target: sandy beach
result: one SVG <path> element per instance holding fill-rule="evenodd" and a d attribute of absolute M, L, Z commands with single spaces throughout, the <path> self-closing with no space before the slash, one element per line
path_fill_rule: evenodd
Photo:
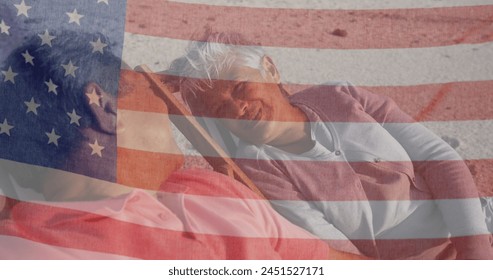
<path fill-rule="evenodd" d="M 489 61 L 493 55 L 493 45 L 491 41 L 491 27 L 482 29 L 477 26 L 493 26 L 491 16 L 488 22 L 465 14 L 443 17 L 434 15 L 393 17 L 397 8 L 411 9 L 474 6 L 492 4 L 490 0 L 461 1 L 405 0 L 394 1 L 376 0 L 359 1 L 289 0 L 262 1 L 252 0 L 182 0 L 175 3 L 208 4 L 229 9 L 248 7 L 263 9 L 281 9 L 286 15 L 294 15 L 292 21 L 299 24 L 298 28 L 306 33 L 291 38 L 289 43 L 296 47 L 265 46 L 267 52 L 271 54 L 279 68 L 283 81 L 294 90 L 308 85 L 337 81 L 349 81 L 355 85 L 377 89 L 383 86 L 401 87 L 439 83 L 488 81 L 493 79 L 493 65 Z M 405 111 L 414 116 L 422 113 L 420 121 L 455 148 L 465 159 L 479 186 L 483 186 L 480 192 L 486 196 L 493 196 L 493 182 L 488 182 L 493 176 L 493 143 L 491 135 L 493 131 L 493 122 L 488 118 L 493 102 L 491 95 L 485 99 L 475 99 L 473 91 L 470 102 L 454 101 L 454 97 L 448 93 L 446 87 L 432 92 L 419 92 L 413 95 L 400 96 L 398 102 Z M 166 38 L 129 32 L 128 29 L 145 31 L 158 23 L 154 16 L 143 22 L 143 13 L 150 13 L 143 3 L 129 0 L 125 21 L 120 15 L 91 21 L 88 14 L 82 23 L 86 31 L 99 30 L 121 42 L 114 46 L 117 51 L 121 51 L 124 61 L 132 67 L 146 63 L 156 72 L 165 70 L 171 61 L 183 54 L 189 40 L 181 38 Z M 31 17 L 20 20 L 16 15 L 16 10 L 10 2 L 2 1 L 0 19 L 12 23 L 9 36 L 0 33 L 0 61 L 23 40 L 27 34 L 40 33 L 45 29 L 41 18 Z M 370 37 L 364 38 L 358 26 L 379 26 L 392 35 L 392 24 L 412 27 L 419 26 L 424 22 L 430 27 L 417 37 L 392 40 L 382 37 L 380 41 L 398 44 L 398 48 L 376 48 L 362 49 L 358 47 L 372 41 Z M 195 15 L 176 14 L 171 19 L 165 10 L 153 10 L 154 14 L 166 14 L 168 20 L 182 25 L 184 38 L 203 27 L 198 15 L 196 21 L 191 20 Z M 446 43 L 442 46 L 436 46 L 430 38 L 444 32 L 452 32 L 466 25 L 470 32 L 455 44 Z M 354 10 L 354 17 L 326 19 L 315 15 L 326 10 Z M 318 44 L 331 44 L 326 48 L 307 48 L 304 37 L 321 37 Z M 180 147 L 188 154 L 196 153 L 180 133 L 175 130 Z M 73 10 L 74 1 L 62 1 L 53 9 L 64 12 Z M 286 25 L 272 30 L 272 37 L 289 33 L 294 27 Z M 239 24 L 222 29 L 240 32 L 257 28 Z M 207 21 L 213 28 L 219 29 L 220 16 L 208 16 Z M 326 26 L 326 33 L 310 35 L 311 26 Z M 314 15 L 308 23 L 304 14 L 296 11 L 304 8 Z M 449 119 L 443 118 L 443 113 L 432 115 L 442 106 Z M 124 38 L 111 34 L 121 33 L 122 24 L 126 24 Z M 78 30 L 80 26 L 62 24 L 63 28 Z M 110 14 L 102 4 L 98 13 Z M 379 10 L 377 14 L 367 13 L 367 17 L 361 11 Z M 125 5 L 114 1 L 109 1 L 110 5 Z M 347 48 L 348 42 L 357 47 Z M 388 91 L 381 93 L 392 96 Z M 30 3 L 35 8 L 38 3 Z M 473 44 L 467 40 L 477 40 Z M 478 117 L 478 111 L 484 113 Z M 460 112 L 459 117 L 453 112 Z M 242 21 L 240 13 L 237 18 Z"/>

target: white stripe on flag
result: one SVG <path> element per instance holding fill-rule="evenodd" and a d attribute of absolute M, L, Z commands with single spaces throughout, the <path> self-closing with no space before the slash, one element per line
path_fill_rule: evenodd
<path fill-rule="evenodd" d="M 324 84 L 336 81 L 349 81 L 356 86 L 400 86 L 467 81 L 485 81 L 493 79 L 493 64 L 485 57 L 493 57 L 493 42 L 477 44 L 465 44 L 449 46 L 424 48 L 352 50 L 320 49 L 265 47 L 267 54 L 272 57 L 280 73 L 284 83 L 293 84 Z M 125 33 L 123 60 L 132 67 L 142 64 L 147 64 L 154 71 L 161 71 L 166 69 L 173 59 L 183 55 L 187 46 L 190 41 Z"/>
<path fill-rule="evenodd" d="M 456 150 L 463 159 L 471 160 L 488 159 L 493 159 L 493 142 L 490 138 L 488 132 L 493 130 L 493 120 L 475 120 L 473 121 L 448 121 L 422 122 L 423 125 L 439 136 L 458 139 L 460 143 Z M 120 142 L 117 144 L 121 147 L 144 151 L 176 153 L 175 151 L 164 151 L 159 142 L 151 142 L 155 145 L 148 145 L 150 142 L 140 141 L 129 141 L 124 145 Z M 149 122 L 156 123 L 164 122 L 167 116 L 159 113 L 138 112 L 120 109 L 118 112 L 128 117 L 137 115 Z M 356 130 L 361 129 L 367 130 L 368 127 L 373 125 L 380 126 L 380 124 L 358 123 L 333 123 L 336 127 L 342 128 L 351 126 L 356 127 Z M 129 128 L 125 133 L 129 135 L 136 135 L 140 134 L 138 126 L 132 126 L 133 129 Z M 180 116 L 173 116 L 174 122 L 184 121 L 184 117 Z M 210 123 L 218 120 L 218 119 L 204 117 L 203 119 Z M 410 125 L 405 123 L 396 123 L 391 125 L 395 127 Z M 446 160 L 451 158 L 436 158 L 432 160 Z M 393 158 L 387 160 L 404 160 L 401 158 Z M 427 160 L 423 158 L 413 158 L 413 160 Z M 205 156 L 216 155 L 214 154 L 209 154 Z M 197 155 L 195 153 L 187 155 Z M 386 125 L 391 126 L 388 122 Z"/>
<path fill-rule="evenodd" d="M 258 215 L 263 215 L 264 220 L 280 221 L 284 219 L 279 216 L 267 205 L 267 201 L 259 199 L 246 199 L 234 198 L 159 192 L 160 199 L 174 213 L 180 212 L 206 220 L 208 216 L 212 217 L 216 214 L 207 214 L 208 210 L 212 213 L 227 213 L 234 219 L 239 215 L 243 215 L 249 211 Z M 445 199 L 441 200 L 404 200 L 396 201 L 392 200 L 384 201 L 331 201 L 307 202 L 321 204 L 325 207 L 336 207 L 340 209 L 354 209 L 360 207 L 365 208 L 369 203 L 374 205 L 373 216 L 384 215 L 389 213 L 378 211 L 387 211 L 388 207 L 401 211 L 412 208 L 417 202 L 423 208 L 433 208 L 435 202 L 439 203 L 450 211 L 454 211 L 476 201 L 476 199 Z M 99 215 L 107 216 L 113 219 L 154 228 L 177 230 L 176 224 L 163 222 L 159 223 L 151 220 L 143 220 L 138 211 L 136 217 L 118 215 L 119 211 L 118 205 L 110 200 L 105 207 L 104 201 L 86 202 L 57 202 L 35 201 L 30 202 L 53 206 L 58 208 L 82 211 Z M 191 224 L 187 226 L 187 230 L 195 233 L 258 238 L 316 238 L 305 234 L 285 221 L 285 230 L 280 237 L 273 234 L 280 234 L 269 231 L 250 228 L 242 230 L 236 227 L 224 226 L 209 220 L 210 224 L 203 224 L 199 225 Z M 89 188 L 114 188 L 129 189 L 128 187 L 63 171 L 4 160 L 0 160 L 0 168 L 15 168 L 20 169 L 26 173 L 34 170 L 38 174 L 48 173 L 52 176 L 72 177 L 74 181 L 83 179 Z M 410 236 L 402 232 L 397 235 L 382 235 L 382 239 L 415 238 L 441 238 L 448 237 L 448 233 L 429 232 L 425 229 L 419 232 L 415 232 Z M 489 234 L 485 226 L 483 230 L 465 228 L 460 235 Z M 39 186 L 40 179 L 31 181 L 33 185 L 23 187 L 34 188 Z M 11 184 L 5 177 L 0 177 L 2 185 Z M 308 203 L 285 200 L 286 204 Z M 357 238 L 369 239 L 373 237 L 364 235 Z M 325 236 L 329 239 L 337 239 L 337 236 Z M 202 209 L 201 213 L 196 211 L 188 213 L 194 209 Z M 19 197 L 10 197 L 15 199 Z"/>

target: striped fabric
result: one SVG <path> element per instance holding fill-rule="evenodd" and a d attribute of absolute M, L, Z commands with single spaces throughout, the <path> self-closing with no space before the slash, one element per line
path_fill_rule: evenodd
<path fill-rule="evenodd" d="M 352 1 L 336 0 L 242 0 L 172 0 L 90 0 L 93 7 L 88 4 L 77 8 L 80 1 L 59 1 L 39 12 L 55 18 L 56 12 L 64 16 L 59 28 L 77 29 L 81 26 L 92 32 L 102 32 L 115 42 L 114 48 L 124 62 L 120 74 L 120 92 L 123 79 L 131 79 L 137 88 L 143 83 L 133 68 L 144 63 L 157 72 L 165 70 L 174 59 L 184 54 L 188 43 L 200 39 L 205 25 L 216 31 L 238 32 L 265 49 L 274 61 L 288 90 L 294 92 L 334 81 L 349 81 L 356 86 L 393 99 L 402 110 L 451 144 L 468 165 L 481 196 L 493 197 L 493 143 L 490 135 L 493 130 L 493 65 L 488 58 L 493 57 L 493 0 L 396 0 L 392 1 L 378 0 Z M 100 206 L 48 203 L 38 194 L 17 186 L 9 173 L 0 171 L 3 194 L 0 198 L 0 208 L 4 208 L 0 218 L 0 244 L 7 248 L 2 258 L 87 258 L 92 259 L 163 258 L 201 259 L 224 258 L 322 258 L 324 246 L 315 237 L 292 225 L 271 211 L 259 198 L 242 192 L 209 192 L 204 183 L 180 196 L 176 193 L 183 189 L 177 185 L 161 191 L 162 195 L 172 197 L 145 209 L 139 209 L 145 218 L 152 216 L 152 210 L 165 214 L 167 223 L 157 219 L 146 222 L 137 220 L 139 216 L 119 218 L 117 210 L 110 208 L 98 213 Z M 118 103 L 118 118 L 129 124 L 117 142 L 114 180 L 101 180 L 66 171 L 56 171 L 69 180 L 83 178 L 95 186 L 110 186 L 132 194 L 125 201 L 113 202 L 114 207 L 132 206 L 132 197 L 146 201 L 150 199 L 145 189 L 157 189 L 161 182 L 156 166 L 161 162 L 180 165 L 181 153 L 157 142 L 138 137 L 143 123 L 153 126 L 168 122 L 167 110 L 156 97 L 146 96 L 122 98 Z M 0 1 L 7 8 L 0 15 L 0 61 L 19 45 L 26 34 L 42 34 L 48 27 L 35 20 L 28 22 L 42 1 Z M 267 230 L 251 231 L 200 221 L 200 227 L 179 213 L 179 207 L 170 207 L 179 200 L 194 202 L 191 217 L 206 219 L 209 205 L 233 209 L 255 208 L 253 215 L 269 215 L 259 224 L 271 222 Z M 0 167 L 6 170 L 40 170 L 37 166 L 0 155 Z M 141 251 L 133 242 L 132 235 L 122 235 L 120 230 L 127 230 L 148 248 L 161 241 L 161 247 Z M 57 238 L 46 224 L 56 231 L 67 231 L 82 242 Z M 52 219 L 61 213 L 74 217 L 64 228 Z M 188 144 L 179 143 L 183 154 L 188 158 L 200 157 Z M 389 248 L 396 248 L 400 241 L 391 238 L 377 241 Z M 1 65 L 0 83 L 8 84 L 8 66 Z M 83 228 L 73 221 L 98 222 L 103 225 Z M 469 197 L 439 197 L 453 209 L 454 201 L 446 202 L 450 198 L 468 201 Z M 69 21 L 74 17 L 75 7 L 82 16 L 79 25 Z M 422 237 L 438 243 L 447 236 L 427 236 L 425 232 Z M 21 203 L 26 205 L 15 211 L 16 219 L 12 220 L 10 209 Z M 266 243 L 281 248 L 282 252 L 267 251 Z M 467 235 L 488 235 L 488 232 L 469 232 L 465 230 Z M 231 219 L 256 219 L 232 214 Z M 342 244 L 340 248 L 353 245 L 330 236 Z M 211 175 L 210 181 L 221 186 L 220 180 Z M 28 224 L 31 228 L 16 227 L 15 222 Z M 31 7 L 24 14 L 20 3 Z M 241 187 L 226 180 L 224 186 Z M 196 182 L 197 178 L 183 175 L 189 181 Z M 382 200 L 376 203 L 407 203 Z M 207 181 L 207 172 L 197 176 Z M 0 111 L 0 124 L 5 118 Z M 8 136 L 0 131 L 0 139 Z M 313 256 L 307 253 L 309 248 L 313 249 Z M 303 254 L 295 255 L 304 246 Z M 122 9 L 117 14 L 110 10 Z M 42 215 L 30 217 L 33 212 Z M 37 222 L 24 222 L 29 218 Z M 173 239 L 184 243 L 174 244 Z"/>
<path fill-rule="evenodd" d="M 493 194 L 491 187 L 493 180 L 490 169 L 493 148 L 489 139 L 492 115 L 490 90 L 492 86 L 493 68 L 485 58 L 492 56 L 493 48 L 491 44 L 491 1 L 269 1 L 269 5 L 262 1 L 148 1 L 128 1 L 126 28 L 123 57 L 132 66 L 147 64 L 156 71 L 164 70 L 173 59 L 182 55 L 189 41 L 201 36 L 200 29 L 207 25 L 218 31 L 235 31 L 262 45 L 273 59 L 287 88 L 295 91 L 332 81 L 349 81 L 355 85 L 392 98 L 403 110 L 443 138 L 460 140 L 456 149 L 467 162 L 483 195 L 489 196 Z M 160 10 L 154 17 L 148 17 L 144 7 Z M 140 52 L 144 47 L 154 50 L 147 54 Z"/>

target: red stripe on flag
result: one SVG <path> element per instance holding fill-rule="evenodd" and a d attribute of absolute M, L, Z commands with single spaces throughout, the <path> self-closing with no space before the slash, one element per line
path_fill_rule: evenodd
<path fill-rule="evenodd" d="M 491 107 L 493 103 L 493 81 L 477 81 L 475 82 L 458 82 L 443 84 L 415 85 L 411 86 L 386 86 L 372 87 L 364 86 L 363 88 L 373 93 L 389 97 L 405 112 L 419 121 L 450 121 L 473 120 L 486 120 L 493 119 L 493 111 Z M 289 90 L 294 93 L 311 87 L 311 85 L 296 85 L 293 84 L 284 86 Z"/>
<path fill-rule="evenodd" d="M 304 259 L 324 259 L 328 257 L 329 251 L 326 244 L 308 234 L 306 239 L 299 238 L 263 237 L 258 238 L 194 233 L 169 230 L 120 221 L 106 216 L 75 210 L 48 205 L 19 201 L 8 199 L 10 207 L 2 212 L 9 219 L 3 219 L 0 234 L 18 237 L 50 245 L 121 255 L 145 259 Z M 210 221 L 210 227 L 221 227 L 214 221 Z M 163 226 L 170 221 L 163 217 Z M 285 229 L 295 227 L 289 224 Z M 142 213 L 146 213 L 147 209 L 141 209 Z M 142 224 L 146 222 L 143 216 Z M 234 220 L 236 216 L 230 216 Z M 134 213 L 139 210 L 133 209 Z M 197 213 L 189 215 L 200 215 Z"/>
<path fill-rule="evenodd" d="M 481 252 L 485 249 L 479 246 L 484 246 L 484 240 L 488 240 L 491 235 L 474 235 L 476 236 L 460 237 L 455 237 L 450 239 L 444 238 L 403 239 L 395 240 L 384 240 L 380 239 L 375 241 L 379 250 L 379 257 L 382 259 L 401 259 L 405 258 L 426 260 L 427 259 L 462 259 L 466 256 L 461 255 L 457 255 L 457 247 L 461 248 L 464 252 L 468 248 L 470 253 L 471 251 Z M 484 255 L 479 259 L 489 259 L 492 257 L 488 255 Z M 453 244 L 449 241 L 452 240 Z M 353 242 L 357 242 L 355 239 Z"/>
<path fill-rule="evenodd" d="M 104 216 L 76 210 L 15 200 L 7 198 L 9 207 L 2 211 L 3 216 L 0 235 L 14 236 L 47 245 L 146 259 L 275 259 L 281 257 L 285 259 L 323 259 L 331 256 L 326 244 L 315 238 L 310 239 L 292 238 L 259 238 L 226 236 L 185 232 L 155 228 L 117 220 Z M 372 257 L 378 257 L 374 254 L 373 243 L 378 246 L 379 257 L 385 259 L 404 258 L 411 257 L 419 259 L 437 258 L 437 252 L 443 252 L 438 255 L 438 259 L 455 258 L 455 251 L 447 238 L 422 238 L 416 239 L 404 238 L 391 240 L 379 239 L 374 241 L 366 239 L 353 239 L 352 243 L 359 244 L 362 251 L 366 248 Z M 455 246 L 471 246 L 471 240 L 477 240 L 478 244 L 490 235 L 477 235 L 473 236 L 453 238 Z M 343 248 L 349 241 L 326 239 L 331 246 Z M 27 252 L 27 247 L 18 249 Z M 35 255 L 40 256 L 38 247 Z M 51 259 L 48 254 L 42 258 Z M 46 253 L 53 252 L 54 248 Z M 77 258 L 76 254 L 71 258 Z"/>
<path fill-rule="evenodd" d="M 266 46 L 275 46 L 305 48 L 365 49 L 374 48 L 406 48 L 443 46 L 464 43 L 478 43 L 491 41 L 493 37 L 493 6 L 460 7 L 416 9 L 354 10 L 317 10 L 232 7 L 180 3 L 157 0 L 128 0 L 127 5 L 126 32 L 188 40 L 200 40 L 202 29 L 206 26 L 210 26 L 216 31 L 232 31 L 241 33 L 254 42 Z"/>
<path fill-rule="evenodd" d="M 490 109 L 493 104 L 493 81 L 478 81 L 476 82 L 460 82 L 443 84 L 423 85 L 395 87 L 366 87 L 371 92 L 388 96 L 396 102 L 401 109 L 419 121 L 449 121 L 472 120 L 486 120 L 493 119 L 493 110 Z"/>
<path fill-rule="evenodd" d="M 119 86 L 118 92 L 119 96 L 118 100 L 118 109 L 122 109 L 140 111 L 162 113 L 168 113 L 167 107 L 163 101 L 155 95 L 154 95 L 150 84 L 143 74 L 135 71 L 122 69 L 120 73 Z"/>
<path fill-rule="evenodd" d="M 475 81 L 473 82 L 455 82 L 451 83 L 405 86 L 399 86 L 359 87 L 375 94 L 385 96 L 390 98 L 407 114 L 419 121 L 451 121 L 474 120 L 488 120 L 493 119 L 493 111 L 491 107 L 493 103 L 493 81 Z M 119 108 L 124 109 L 151 112 L 163 112 L 157 108 L 162 101 L 157 98 L 152 96 L 152 101 L 143 101 L 119 102 Z M 289 84 L 284 87 L 292 93 L 307 89 L 314 85 L 293 84 Z M 123 75 L 139 75 L 130 70 L 122 70 Z M 168 79 L 174 76 L 162 75 L 163 80 Z"/>
<path fill-rule="evenodd" d="M 482 197 L 493 197 L 493 159 L 485 159 L 481 160 L 464 160 L 470 170 L 479 191 Z"/>
<path fill-rule="evenodd" d="M 173 154 L 152 152 L 129 149 L 118 147 L 117 150 L 117 183 L 124 185 L 143 189 L 158 190 L 163 181 L 175 171 L 181 168 L 184 162 L 184 158 L 182 154 Z"/>
<path fill-rule="evenodd" d="M 68 209 L 27 202 L 17 202 L 10 213 L 10 219 L 3 220 L 3 224 L 0 228 L 0 234 L 15 236 L 50 245 L 108 253 L 146 259 L 216 259 L 212 252 L 197 240 L 187 233 L 142 226 L 112 219 L 104 216 Z"/>

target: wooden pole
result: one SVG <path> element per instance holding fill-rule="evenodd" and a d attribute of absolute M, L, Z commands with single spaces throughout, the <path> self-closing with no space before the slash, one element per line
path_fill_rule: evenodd
<path fill-rule="evenodd" d="M 181 104 L 168 87 L 160 80 L 158 75 L 153 73 L 151 69 L 145 65 L 140 65 L 135 68 L 136 71 L 143 73 L 155 89 L 154 94 L 164 101 L 168 108 L 170 119 L 188 140 L 204 157 L 214 169 L 216 171 L 232 177 L 242 183 L 263 198 L 265 198 L 261 191 L 255 185 L 250 179 L 197 121 L 195 118 L 183 104 Z"/>

